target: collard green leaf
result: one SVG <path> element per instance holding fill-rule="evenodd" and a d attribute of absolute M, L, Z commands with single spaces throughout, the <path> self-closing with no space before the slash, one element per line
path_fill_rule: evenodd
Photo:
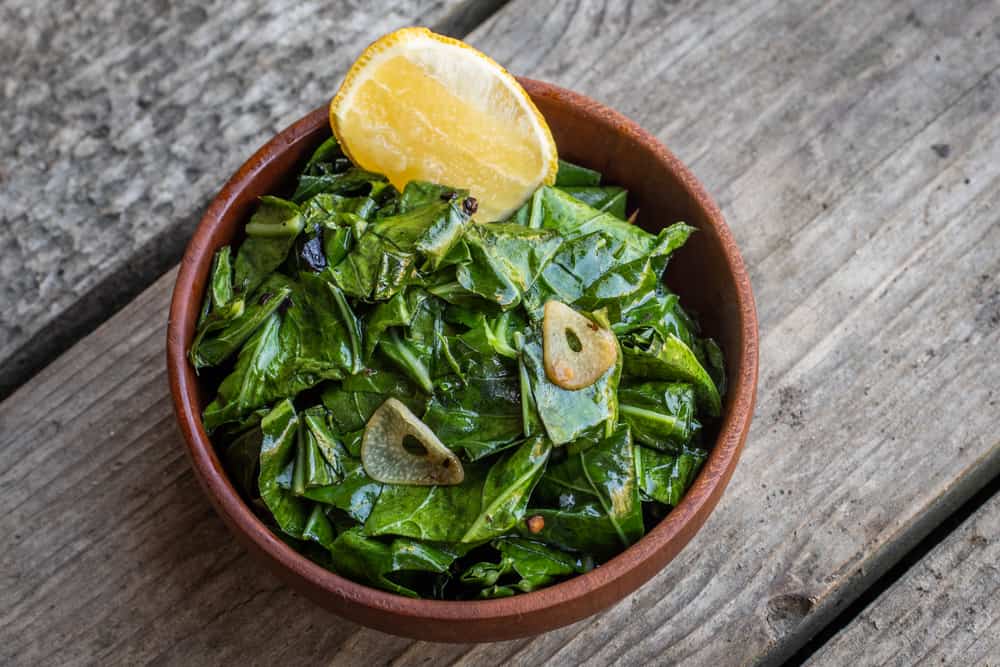
<path fill-rule="evenodd" d="M 331 421 L 337 432 L 345 434 L 361 430 L 376 409 L 389 398 L 395 398 L 401 401 L 417 414 L 422 414 L 427 400 L 421 393 L 419 387 L 405 376 L 390 369 L 379 367 L 368 367 L 361 373 L 345 378 L 339 385 L 333 384 L 326 386 L 322 394 L 322 401 L 330 412 Z"/>
<path fill-rule="evenodd" d="M 598 186 L 601 181 L 601 173 L 564 160 L 560 159 L 555 185 L 559 187 L 576 186 Z"/>
<path fill-rule="evenodd" d="M 459 542 L 478 516 L 481 508 L 483 486 L 490 466 L 475 464 L 465 464 L 465 480 L 460 485 L 444 486 L 418 486 L 386 485 L 375 506 L 365 523 L 365 532 L 370 535 L 396 535 L 443 542 Z"/>
<path fill-rule="evenodd" d="M 526 442 L 517 449 L 506 455 L 490 469 L 483 488 L 480 512 L 460 541 L 466 543 L 478 543 L 505 533 L 519 523 L 523 517 L 533 489 L 544 471 L 552 448 L 551 442 L 547 438 L 540 436 Z"/>
<path fill-rule="evenodd" d="M 343 510 L 351 519 L 360 523 L 365 523 L 382 491 L 383 485 L 369 477 L 362 466 L 360 459 L 352 457 L 345 457 L 342 462 L 344 474 L 342 480 L 322 487 L 306 487 L 303 497 L 316 502 Z"/>
<path fill-rule="evenodd" d="M 550 584 L 560 577 L 587 572 L 594 567 L 591 557 L 566 552 L 537 541 L 515 537 L 506 537 L 492 541 L 492 546 L 500 552 L 500 563 L 482 562 L 469 566 L 459 578 L 465 584 L 482 588 L 478 597 L 487 598 L 504 597 L 515 594 L 516 591 L 529 592 Z"/>
<path fill-rule="evenodd" d="M 225 466 L 236 487 L 245 498 L 252 500 L 259 498 L 259 490 L 258 481 L 260 465 L 260 453 L 263 436 L 258 419 L 258 424 L 246 430 L 233 438 L 225 447 L 223 451 L 223 458 Z"/>
<path fill-rule="evenodd" d="M 357 243 L 331 271 L 332 279 L 350 296 L 370 301 L 388 300 L 406 284 L 416 280 L 419 269 L 435 270 L 461 237 L 469 219 L 459 206 L 445 201 L 438 201 L 389 217 L 381 218 L 367 226 Z"/>
<path fill-rule="evenodd" d="M 409 539 L 400 538 L 386 544 L 365 535 L 361 528 L 354 528 L 339 534 L 330 551 L 337 572 L 354 580 L 365 582 L 385 590 L 410 597 L 419 597 L 421 593 L 398 582 L 395 577 L 407 572 L 445 573 L 459 554 L 442 546 L 428 544 Z"/>
<path fill-rule="evenodd" d="M 345 171 L 336 173 L 329 169 L 324 169 L 321 164 L 313 173 L 307 173 L 300 176 L 297 188 L 291 199 L 296 203 L 301 203 L 321 193 L 327 193 L 341 195 L 365 195 L 381 189 L 387 186 L 387 181 L 383 176 L 355 167 L 350 167 Z"/>
<path fill-rule="evenodd" d="M 697 346 L 698 325 L 680 305 L 679 297 L 672 293 L 650 293 L 641 301 L 627 305 L 621 309 L 620 317 L 615 320 L 612 326 L 613 331 L 620 337 L 635 333 L 637 339 L 650 341 L 653 333 L 659 334 L 663 338 L 672 335 L 678 338 L 687 346 L 693 349 Z"/>
<path fill-rule="evenodd" d="M 610 233 L 607 228 L 599 228 L 593 232 L 564 241 L 560 250 L 546 267 L 525 298 L 526 308 L 537 319 L 545 302 L 554 299 L 587 310 L 608 308 L 615 323 L 620 319 L 619 313 L 645 301 L 657 290 L 671 253 L 683 244 L 693 229 L 681 222 L 667 228 L 655 237 L 637 228 L 636 236 Z"/>
<path fill-rule="evenodd" d="M 291 293 L 291 288 L 281 280 L 269 278 L 247 306 L 239 315 L 231 319 L 216 319 L 210 316 L 197 332 L 189 353 L 191 363 L 198 369 L 209 366 L 219 365 L 235 353 L 245 343 L 258 327 L 274 313 Z M 268 288 L 270 281 L 275 283 L 273 290 Z"/>
<path fill-rule="evenodd" d="M 320 405 L 306 410 L 302 414 L 303 426 L 301 430 L 307 442 L 308 451 L 307 462 L 306 486 L 310 488 L 332 484 L 341 481 L 345 474 L 345 461 L 348 455 L 340 439 L 331 427 L 327 410 Z"/>
<path fill-rule="evenodd" d="M 673 335 L 662 338 L 656 333 L 648 344 L 626 337 L 621 339 L 625 374 L 630 377 L 677 381 L 690 383 L 694 387 L 699 406 L 710 416 L 718 416 L 721 412 L 721 398 L 714 382 L 700 363 L 692 350 L 679 338 Z"/>
<path fill-rule="evenodd" d="M 725 372 L 724 357 L 722 350 L 716 342 L 710 338 L 704 338 L 700 340 L 701 346 L 701 354 L 698 355 L 704 366 L 718 389 L 720 395 L 725 395 L 726 391 L 727 383 Z"/>
<path fill-rule="evenodd" d="M 515 223 L 488 223 L 470 226 L 465 235 L 464 242 L 469 251 L 470 261 L 457 267 L 456 274 L 457 281 L 467 290 L 497 304 L 504 309 L 513 308 L 519 304 L 524 293 L 532 284 L 560 247 L 562 243 L 557 235 L 547 231 L 527 228 Z"/>
<path fill-rule="evenodd" d="M 336 533 L 334 528 L 320 505 L 314 505 L 311 509 L 310 513 L 302 532 L 302 539 L 312 542 L 326 549 L 332 549 L 336 537 Z"/>
<path fill-rule="evenodd" d="M 515 377 L 506 376 L 491 378 L 471 378 L 464 381 L 444 381 L 438 384 L 438 390 L 428 404 L 423 420 L 432 431 L 453 450 L 462 452 L 467 460 L 475 461 L 515 445 L 522 437 L 523 431 L 519 380 Z"/>
<path fill-rule="evenodd" d="M 684 447 L 677 455 L 635 445 L 636 466 L 642 499 L 656 501 L 672 506 L 676 506 L 690 487 L 707 457 L 707 451 L 694 447 Z"/>
<path fill-rule="evenodd" d="M 234 369 L 221 383 L 217 397 L 203 412 L 206 429 L 212 430 L 221 424 L 239 419 L 253 410 L 269 404 L 279 398 L 293 396 L 325 379 L 340 378 L 361 369 L 361 341 L 357 338 L 360 326 L 352 311 L 335 286 L 312 274 L 301 274 L 299 282 L 281 278 L 279 274 L 273 274 L 272 280 L 289 288 L 291 292 L 280 308 L 266 319 L 248 340 L 241 350 Z"/>
<path fill-rule="evenodd" d="M 304 224 L 301 212 L 294 203 L 273 196 L 262 196 L 258 208 L 246 227 L 246 238 L 240 246 L 235 263 L 234 291 L 241 294 L 249 294 L 255 291 L 285 260 Z"/>
<path fill-rule="evenodd" d="M 474 464 L 465 465 L 465 479 L 461 485 L 442 487 L 386 486 L 364 526 L 368 535 L 398 535 L 433 541 L 471 543 L 485 542 L 512 529 L 522 518 L 533 488 L 544 470 L 551 446 L 545 438 L 536 438 L 526 442 L 490 467 Z"/>
<path fill-rule="evenodd" d="M 560 189 L 595 209 L 602 212 L 607 212 L 623 220 L 626 218 L 626 209 L 627 191 L 620 187 L 614 186 L 567 186 Z"/>
<path fill-rule="evenodd" d="M 211 432 L 224 423 L 238 420 L 256 408 L 265 405 L 280 395 L 275 389 L 277 370 L 286 357 L 279 344 L 279 334 L 281 319 L 279 313 L 272 313 L 254 333 L 240 351 L 234 371 L 222 381 L 216 397 L 203 411 L 203 420 L 206 430 Z"/>
<path fill-rule="evenodd" d="M 428 293 L 420 288 L 409 288 L 396 294 L 387 301 L 378 303 L 368 314 L 365 318 L 365 329 L 366 335 L 364 356 L 366 360 L 370 360 L 376 346 L 383 336 L 385 331 L 392 327 L 399 326 L 409 326 L 412 322 L 424 300 L 428 297 Z"/>
<path fill-rule="evenodd" d="M 538 516 L 544 521 L 544 528 L 537 534 L 533 534 L 524 527 L 520 528 L 522 536 L 535 538 L 562 549 L 588 554 L 599 562 L 605 561 L 620 552 L 623 546 L 614 525 L 609 521 L 602 507 L 596 501 L 575 503 L 568 509 L 537 508 L 529 510 L 530 516 Z"/>
<path fill-rule="evenodd" d="M 241 315 L 244 307 L 243 300 L 235 295 L 234 290 L 231 260 L 231 250 L 229 246 L 223 246 L 214 255 L 210 277 L 198 323 L 199 333 L 209 321 L 224 321 L 232 319 Z"/>
<path fill-rule="evenodd" d="M 682 446 L 688 443 L 701 426 L 696 419 L 695 393 L 690 384 L 655 381 L 651 382 L 624 384 L 619 390 L 619 407 L 621 418 L 630 428 L 634 439 L 638 442 L 663 451 L 678 452 Z"/>
<path fill-rule="evenodd" d="M 405 213 L 429 204 L 437 203 L 443 201 L 462 201 L 469 195 L 468 191 L 422 181 L 411 181 L 406 184 L 398 201 L 398 213 Z"/>
<path fill-rule="evenodd" d="M 434 391 L 432 376 L 432 364 L 434 355 L 426 353 L 411 340 L 401 337 L 396 330 L 390 330 L 379 342 L 379 348 L 383 354 L 395 364 L 397 368 L 405 374 L 425 392 L 429 394 Z"/>
<path fill-rule="evenodd" d="M 634 543 L 644 534 L 644 530 L 632 439 L 628 428 L 622 426 L 597 444 L 569 457 L 561 463 L 550 467 L 540 481 L 532 502 L 555 507 L 559 510 L 528 510 L 530 515 L 539 514 L 544 520 L 544 527 L 534 537 L 563 548 L 604 557 Z"/>
<path fill-rule="evenodd" d="M 620 360 L 593 384 L 577 391 L 564 389 L 550 382 L 545 372 L 542 347 L 539 334 L 535 332 L 521 346 L 521 357 L 530 385 L 535 408 L 548 436 L 556 446 L 563 445 L 593 430 L 609 432 L 618 418 L 618 405 L 617 390 L 622 368 Z"/>
<path fill-rule="evenodd" d="M 260 451 L 259 489 L 261 498 L 269 510 L 279 528 L 288 536 L 301 539 L 311 510 L 311 503 L 296 496 L 281 484 L 280 479 L 285 470 L 295 458 L 299 419 L 291 402 L 287 399 L 279 402 L 261 421 L 262 441 Z"/>

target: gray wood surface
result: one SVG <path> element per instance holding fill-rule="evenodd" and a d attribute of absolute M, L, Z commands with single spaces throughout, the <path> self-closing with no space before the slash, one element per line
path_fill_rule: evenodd
<path fill-rule="evenodd" d="M 1000 113 L 1000 6 L 995 2 L 742 2 L 705 4 L 682 1 L 674 4 L 513 1 L 469 38 L 517 72 L 571 86 L 631 114 L 689 163 L 721 205 L 744 251 L 757 295 L 762 334 L 759 406 L 744 458 L 720 506 L 688 548 L 656 578 L 616 607 L 587 621 L 534 639 L 479 646 L 443 646 L 395 638 L 349 624 L 317 609 L 288 591 L 233 543 L 192 480 L 170 409 L 163 365 L 164 323 L 172 274 L 166 275 L 124 310 L 0 405 L 0 446 L 10 464 L 0 474 L 0 534 L 11 544 L 0 552 L 0 584 L 9 603 L 0 607 L 0 661 L 201 663 L 247 659 L 256 662 L 366 664 L 513 663 L 738 664 L 776 661 L 794 651 L 952 509 L 1000 471 L 1000 443 L 995 428 L 1000 381 Z"/>
<path fill-rule="evenodd" d="M 904 667 L 911 665 L 1000 665 L 1000 496 L 995 496 L 867 608 L 851 625 L 840 632 L 809 661 L 811 667 L 874 664 Z"/>
<path fill-rule="evenodd" d="M 6 0 L 0 3 L 0 241 L 0 398 L 175 264 L 209 200 L 235 169 L 274 133 L 329 98 L 349 64 L 371 39 L 405 24 L 423 23 L 460 36 L 501 3 L 494 0 L 424 0 L 326 1 L 226 0 L 163 2 L 124 0 L 105 2 Z"/>

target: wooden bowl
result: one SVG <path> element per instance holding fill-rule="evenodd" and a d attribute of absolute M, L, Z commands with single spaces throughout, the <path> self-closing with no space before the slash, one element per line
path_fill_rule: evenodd
<path fill-rule="evenodd" d="M 680 219 L 700 229 L 671 260 L 667 280 L 686 306 L 696 312 L 706 333 L 716 338 L 725 353 L 729 386 L 717 440 L 696 481 L 678 506 L 637 543 L 597 569 L 541 590 L 504 599 L 476 601 L 445 601 L 410 599 L 354 582 L 318 566 L 282 542 L 254 515 L 230 482 L 202 424 L 201 410 L 209 398 L 185 356 L 191 341 L 215 249 L 237 240 L 260 195 L 282 191 L 317 145 L 330 134 L 326 107 L 317 109 L 276 136 L 242 166 L 211 203 L 186 250 L 173 293 L 167 339 L 167 361 L 174 406 L 195 474 L 211 501 L 236 537 L 287 583 L 322 606 L 349 619 L 381 631 L 426 640 L 460 642 L 505 640 L 540 633 L 580 620 L 619 601 L 660 571 L 695 535 L 717 503 L 734 470 L 749 428 L 755 401 L 758 359 L 757 321 L 750 282 L 738 250 L 720 211 L 690 171 L 653 137 L 624 116 L 585 97 L 550 84 L 526 79 L 520 80 L 549 123 L 562 157 L 603 172 L 608 182 L 628 188 L 631 208 L 639 208 L 638 223 L 652 232 Z"/>

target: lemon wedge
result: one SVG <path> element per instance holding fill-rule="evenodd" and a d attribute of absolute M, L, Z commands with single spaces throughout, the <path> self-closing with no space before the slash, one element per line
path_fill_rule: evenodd
<path fill-rule="evenodd" d="M 547 124 L 524 89 L 503 67 L 463 42 L 431 32 L 425 28 L 406 28 L 387 34 L 370 45 L 353 65 L 329 107 L 332 131 L 350 158 L 364 169 L 384 174 L 399 191 L 410 181 L 421 180 L 469 190 L 479 203 L 477 220 L 502 220 L 519 207 L 540 185 L 553 183 L 558 169 L 557 148 Z"/>

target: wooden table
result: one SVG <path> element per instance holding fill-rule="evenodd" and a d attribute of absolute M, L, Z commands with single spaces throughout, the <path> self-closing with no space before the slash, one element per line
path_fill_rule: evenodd
<path fill-rule="evenodd" d="M 484 664 L 589 663 L 722 665 L 807 660 L 815 664 L 1000 664 L 1000 481 L 1000 2 L 735 0 L 727 3 L 420 0 L 353 2 L 230 1 L 167 3 L 0 0 L 0 380 L 7 396 L 0 405 L 0 591 L 0 664 Z M 761 374 L 757 414 L 743 459 L 721 504 L 697 537 L 663 572 L 619 605 L 591 619 L 533 639 L 486 645 L 435 645 L 379 634 L 325 613 L 288 590 L 235 544 L 197 487 L 183 453 L 168 398 L 163 349 L 168 296 L 182 247 L 210 197 L 240 162 L 272 133 L 328 98 L 347 65 L 375 35 L 416 22 L 464 37 L 519 74 L 557 82 L 616 107 L 656 134 L 696 172 L 724 210 L 751 270 L 762 325 Z"/>

